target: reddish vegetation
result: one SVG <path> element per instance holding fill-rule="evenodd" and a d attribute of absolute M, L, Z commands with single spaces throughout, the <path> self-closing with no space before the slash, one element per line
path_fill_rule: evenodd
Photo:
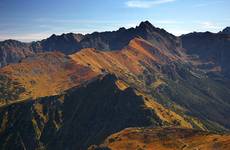
<path fill-rule="evenodd" d="M 144 90 L 145 84 L 147 82 L 152 85 L 152 79 L 149 81 L 145 79 L 145 76 L 149 76 L 145 73 L 151 74 L 154 72 L 160 74 L 159 65 L 163 65 L 176 60 L 183 59 L 183 57 L 173 56 L 173 52 L 160 50 L 145 40 L 138 38 L 136 38 L 130 41 L 129 45 L 120 51 L 106 51 L 106 52 L 93 49 L 84 49 L 70 56 L 76 62 L 85 66 L 89 67 L 96 72 L 100 73 L 105 71 L 114 74 L 130 84 L 140 87 Z"/>
<path fill-rule="evenodd" d="M 117 82 L 117 86 L 122 90 L 126 89 L 130 84 L 139 85 L 138 91 L 144 90 L 143 83 L 146 81 L 141 81 L 137 76 L 143 75 L 145 70 L 155 70 L 156 74 L 160 72 L 156 65 L 161 65 L 166 64 L 170 62 L 179 60 L 181 58 L 173 56 L 169 51 L 161 51 L 160 49 L 156 48 L 148 42 L 142 39 L 136 38 L 129 42 L 128 46 L 120 51 L 108 51 L 104 52 L 102 51 L 98 51 L 94 49 L 84 49 L 70 56 L 72 59 L 78 63 L 89 67 L 96 72 L 100 73 L 104 71 L 114 74 L 127 83 L 121 82 L 122 81 Z M 172 111 L 170 111 L 160 104 L 154 100 L 150 98 L 152 100 L 146 100 L 145 103 L 148 108 L 154 109 L 158 116 L 163 120 L 169 124 L 174 125 L 178 123 L 177 125 L 183 127 L 192 128 L 192 124 L 185 120 L 185 116 L 182 116 Z M 157 80 L 152 83 L 152 87 L 156 88 L 162 84 L 164 84 L 165 81 Z M 199 124 L 200 129 L 204 129 L 202 123 L 198 123 L 194 117 L 192 123 Z M 137 93 L 147 98 L 147 95 L 142 93 Z"/>
<path fill-rule="evenodd" d="M 104 69 L 110 72 L 117 74 L 120 72 L 125 73 L 123 72 L 128 72 L 134 74 L 139 74 L 143 72 L 143 62 L 146 66 L 151 67 L 153 67 L 153 64 L 165 64 L 165 63 L 179 59 L 174 56 L 170 53 L 168 52 L 164 52 L 155 47 L 146 41 L 142 39 L 141 39 L 136 38 L 131 41 L 127 47 L 120 51 L 112 52 L 106 52 L 98 51 L 94 49 L 84 49 L 81 51 L 70 56 L 74 60 L 79 63 L 85 65 L 89 66 L 95 71 L 100 72 Z"/>
<path fill-rule="evenodd" d="M 99 147 L 107 147 L 113 150 L 135 150 L 133 149 L 143 150 L 193 150 L 197 149 L 202 150 L 225 150 L 230 149 L 230 135 L 221 135 L 208 133 L 206 132 L 189 129 L 173 128 L 129 128 L 117 133 L 116 133 L 107 138 L 104 143 Z M 96 146 L 92 146 L 91 149 L 95 149 Z"/>

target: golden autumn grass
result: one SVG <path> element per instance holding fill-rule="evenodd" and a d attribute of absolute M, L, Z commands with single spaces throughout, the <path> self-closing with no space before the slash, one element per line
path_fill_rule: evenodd
<path fill-rule="evenodd" d="M 178 114 L 166 108 L 160 104 L 158 103 L 150 97 L 149 97 L 144 94 L 137 91 L 135 91 L 137 95 L 142 96 L 144 100 L 144 105 L 143 107 L 147 109 L 151 109 L 155 111 L 156 115 L 166 124 L 169 126 L 178 126 L 186 128 L 193 128 L 193 126 L 181 116 Z M 124 90 L 128 88 L 129 87 L 128 84 L 121 80 L 117 80 L 116 82 L 116 86 L 121 90 Z"/>
<path fill-rule="evenodd" d="M 11 79 L 17 82 L 23 86 L 26 90 L 25 92 L 21 94 L 19 100 L 23 101 L 30 98 L 35 99 L 41 97 L 55 95 L 59 94 L 64 91 L 71 88 L 71 87 L 78 86 L 83 83 L 97 76 L 98 74 L 94 72 L 89 68 L 81 65 L 74 62 L 69 58 L 63 54 L 58 52 L 46 52 L 48 53 L 43 53 L 32 56 L 25 59 L 21 62 L 17 64 L 12 64 L 5 67 L 0 70 L 0 73 L 6 75 Z"/>
<path fill-rule="evenodd" d="M 101 146 L 102 147 L 107 147 L 113 150 L 170 150 L 225 150 L 230 149 L 230 135 L 222 135 L 210 133 L 205 132 L 191 129 L 175 128 L 127 128 L 127 129 L 109 136 Z"/>
<path fill-rule="evenodd" d="M 126 72 L 133 74 L 138 74 L 142 73 L 144 68 L 143 67 L 142 63 L 144 63 L 148 66 L 151 67 L 153 62 L 155 62 L 159 64 L 163 64 L 177 59 L 177 58 L 169 54 L 170 53 L 163 52 L 152 45 L 143 39 L 136 38 L 132 40 L 131 40 L 128 46 L 121 50 L 122 51 L 110 52 L 106 52 L 100 51 L 93 49 L 84 49 L 72 55 L 70 55 L 71 58 L 81 64 L 84 65 L 91 67 L 94 71 L 101 72 L 102 69 L 104 69 L 115 74 Z"/>

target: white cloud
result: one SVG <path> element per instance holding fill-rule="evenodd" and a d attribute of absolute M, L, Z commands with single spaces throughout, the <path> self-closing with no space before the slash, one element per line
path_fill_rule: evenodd
<path fill-rule="evenodd" d="M 191 32 L 191 30 L 181 29 L 168 29 L 167 31 L 177 36 L 181 36 L 183 34 L 187 34 Z"/>
<path fill-rule="evenodd" d="M 153 7 L 157 5 L 168 3 L 176 1 L 177 0 L 148 0 L 150 1 L 146 0 L 130 0 L 126 2 L 125 1 L 126 6 L 130 8 L 149 8 Z"/>
<path fill-rule="evenodd" d="M 211 5 L 219 4 L 225 2 L 221 0 L 217 0 L 219 1 L 214 1 L 203 3 L 199 3 L 193 6 L 196 7 L 203 7 Z"/>
<path fill-rule="evenodd" d="M 221 29 L 221 27 L 217 24 L 212 22 L 206 21 L 205 22 L 201 22 L 201 27 L 207 29 Z"/>

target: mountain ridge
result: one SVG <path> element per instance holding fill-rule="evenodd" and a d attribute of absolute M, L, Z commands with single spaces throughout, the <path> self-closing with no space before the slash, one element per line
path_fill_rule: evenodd
<path fill-rule="evenodd" d="M 169 33 L 163 29 L 158 28 L 154 26 L 148 21 L 144 21 L 134 28 L 130 28 L 126 29 L 125 28 L 121 28 L 115 31 L 95 32 L 86 35 L 71 33 L 63 34 L 58 36 L 54 34 L 47 38 L 42 40 L 29 43 L 25 43 L 17 41 L 13 41 L 21 44 L 22 45 L 20 49 L 24 49 L 30 53 L 34 53 L 48 51 L 60 51 L 66 54 L 72 54 L 84 48 L 95 48 L 99 50 L 119 50 L 123 48 L 128 44 L 131 39 L 140 37 L 148 41 L 153 44 L 157 47 L 161 49 L 170 49 L 174 50 L 182 47 L 182 43 L 181 43 L 180 39 L 183 35 L 179 37 L 174 36 L 173 34 Z M 0 68 L 10 63 L 16 63 L 27 56 L 25 53 L 20 50 L 15 51 L 17 52 L 12 52 L 12 49 L 15 49 L 15 47 L 8 48 L 4 46 L 3 42 L 14 42 L 11 40 L 7 40 L 0 43 Z M 12 56 L 14 59 L 13 61 Z M 2 53 L 8 53 L 6 54 Z"/>
<path fill-rule="evenodd" d="M 163 106 L 141 95 L 137 94 L 133 88 L 129 87 L 123 90 L 116 85 L 117 78 L 113 75 L 109 74 L 98 78 L 91 82 L 79 87 L 74 87 L 59 95 L 44 97 L 34 100 L 18 104 L 18 103 L 7 106 L 9 107 L 0 108 L 0 114 L 1 126 L 5 126 L 0 131 L 0 146 L 4 149 L 14 149 L 15 147 L 19 148 L 23 146 L 26 148 L 34 149 L 38 148 L 57 149 L 61 149 L 65 148 L 72 149 L 87 149 L 90 145 L 99 144 L 108 136 L 113 133 L 128 127 L 149 126 L 149 125 L 156 126 L 162 125 L 171 126 L 180 126 L 175 121 L 181 121 L 185 124 L 181 126 L 191 128 L 190 123 L 185 120 L 180 116 L 169 110 L 165 110 Z M 30 138 L 29 142 L 26 141 Z M 10 143 L 16 143 L 13 145 Z M 176 116 L 177 118 L 171 117 Z"/>
<path fill-rule="evenodd" d="M 131 45 L 119 51 L 112 52 L 108 51 L 98 51 L 94 49 L 85 49 L 70 56 L 72 59 L 81 64 L 89 67 L 96 72 L 109 72 L 115 74 L 126 82 L 139 90 L 149 94 L 154 97 L 155 97 L 158 102 L 171 109 L 175 109 L 174 106 L 177 107 L 181 106 L 187 111 L 197 117 L 206 118 L 205 120 L 221 119 L 219 121 L 227 123 L 220 116 L 224 114 L 227 115 L 229 107 L 229 102 L 227 98 L 229 93 L 228 86 L 207 76 L 206 73 L 190 64 L 190 62 L 184 62 L 184 57 L 178 57 L 176 60 L 170 49 L 166 55 L 158 55 L 162 52 L 167 52 L 162 50 L 158 51 L 154 47 L 153 45 L 142 39 L 135 39 L 129 43 L 131 43 Z M 214 89 L 215 86 L 224 88 L 225 92 L 223 93 L 220 91 L 213 96 L 209 91 L 205 91 L 210 88 L 216 92 L 219 90 Z M 219 111 L 214 109 L 217 105 L 223 108 L 220 113 Z M 199 109 L 206 104 L 211 108 L 204 109 Z M 199 97 L 199 100 L 196 100 L 191 97 Z M 189 98 L 183 94 L 186 93 L 190 95 Z M 213 116 L 219 114 L 219 117 L 215 117 Z M 208 122 L 211 126 L 215 124 Z M 208 110 L 212 109 L 215 113 Z M 224 94 L 227 94 L 226 96 L 220 96 Z M 187 102 L 183 100 L 187 98 Z M 184 111 L 178 110 L 180 113 Z"/>
<path fill-rule="evenodd" d="M 2 67 L 0 71 L 0 149 L 42 149 L 46 150 L 55 149 L 99 149 L 108 148 L 115 149 L 120 146 L 143 149 L 147 149 L 153 143 L 163 149 L 173 148 L 177 149 L 212 148 L 220 147 L 228 148 L 230 142 L 221 136 L 230 132 L 230 99 L 230 81 L 227 75 L 228 69 L 228 46 L 229 35 L 220 33 L 214 34 L 209 32 L 201 33 L 193 33 L 179 37 L 173 35 L 162 29 L 156 28 L 149 22 L 145 21 L 135 28 L 126 29 L 122 27 L 117 31 L 88 34 L 89 35 L 63 34 L 59 36 L 53 35 L 45 40 L 27 44 L 11 40 L 5 42 L 0 51 L 4 51 Z M 201 143 L 202 139 L 211 143 L 206 145 Z M 11 58 L 11 54 L 15 59 L 10 60 L 5 58 Z M 131 144 L 121 143 L 128 140 Z M 179 144 L 172 141 L 184 141 Z M 12 63 L 6 62 L 16 60 Z M 119 134 L 121 138 L 116 138 Z"/>

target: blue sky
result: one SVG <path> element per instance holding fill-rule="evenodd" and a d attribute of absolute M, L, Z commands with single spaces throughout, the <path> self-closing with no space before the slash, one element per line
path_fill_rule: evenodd
<path fill-rule="evenodd" d="M 208 31 L 217 32 L 230 25 L 230 0 L 0 0 L 0 40 L 10 39 L 8 38 L 24 41 L 29 41 L 38 40 L 49 37 L 52 33 L 59 34 L 71 32 L 78 33 L 90 33 L 96 31 L 116 30 L 121 27 L 134 27 L 142 21 L 149 20 L 154 26 L 166 29 L 169 32 L 178 35 L 195 31 Z"/>

